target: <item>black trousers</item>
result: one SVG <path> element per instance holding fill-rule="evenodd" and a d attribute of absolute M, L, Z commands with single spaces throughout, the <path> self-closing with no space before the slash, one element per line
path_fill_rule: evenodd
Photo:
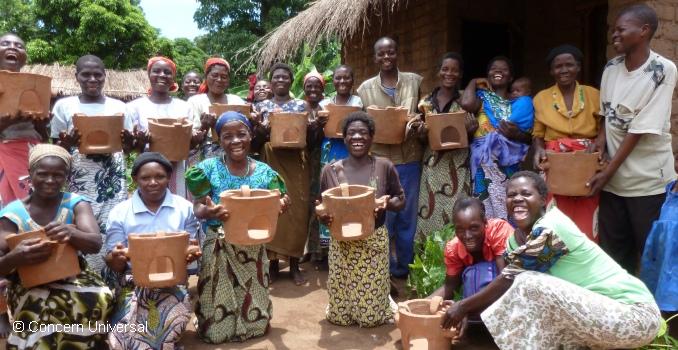
<path fill-rule="evenodd" d="M 643 251 L 647 237 L 654 221 L 658 219 L 662 205 L 665 200 L 665 194 L 636 197 L 622 197 L 609 192 L 602 191 L 600 195 L 599 210 L 599 236 L 601 248 L 631 274 L 637 275 L 639 259 Z"/>

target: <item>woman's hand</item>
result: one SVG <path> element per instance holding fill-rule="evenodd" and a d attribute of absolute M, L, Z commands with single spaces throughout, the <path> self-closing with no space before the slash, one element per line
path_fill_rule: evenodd
<path fill-rule="evenodd" d="M 472 135 L 475 133 L 479 126 L 479 124 L 476 118 L 471 113 L 467 113 L 464 121 L 465 127 L 467 134 Z"/>
<path fill-rule="evenodd" d="M 288 210 L 291 205 L 291 201 L 290 197 L 286 194 L 282 196 L 280 200 L 281 205 L 280 206 L 280 210 L 279 214 L 283 214 L 284 213 Z"/>
<path fill-rule="evenodd" d="M 389 195 L 385 195 L 376 200 L 376 201 L 378 205 L 375 207 L 374 214 L 375 218 L 379 217 L 383 212 L 387 210 L 388 205 L 391 198 Z"/>
<path fill-rule="evenodd" d="M 201 128 L 201 130 L 197 132 L 191 137 L 190 148 L 192 149 L 196 148 L 204 142 L 205 138 L 206 135 L 209 130 L 202 130 Z"/>
<path fill-rule="evenodd" d="M 32 239 L 27 239 L 22 241 L 13 249 L 7 253 L 7 258 L 10 259 L 10 265 L 15 267 L 27 265 L 34 265 L 46 261 L 53 251 L 54 243 L 48 240 L 43 240 L 40 238 L 34 238 Z"/>
<path fill-rule="evenodd" d="M 601 171 L 593 175 L 590 180 L 586 183 L 586 187 L 590 188 L 589 197 L 598 195 L 599 193 L 609 181 L 613 175 L 606 168 Z"/>
<path fill-rule="evenodd" d="M 135 127 L 133 133 L 134 131 L 135 147 L 139 153 L 143 152 L 143 151 L 147 144 L 151 143 L 151 136 L 148 132 L 140 131 Z"/>
<path fill-rule="evenodd" d="M 189 242 L 189 246 L 187 252 L 186 262 L 191 263 L 201 257 L 202 253 L 198 240 L 192 238 Z"/>
<path fill-rule="evenodd" d="M 210 197 L 206 197 L 206 203 L 204 206 L 203 214 L 205 219 L 215 219 L 219 220 L 223 222 L 228 220 L 230 215 L 228 210 L 224 208 L 221 204 L 214 204 Z"/>
<path fill-rule="evenodd" d="M 57 222 L 51 222 L 44 227 L 45 233 L 48 239 L 55 242 L 60 243 L 68 243 L 76 230 L 76 226 L 72 224 L 64 224 Z"/>
<path fill-rule="evenodd" d="M 78 130 L 75 126 L 69 133 L 63 131 L 59 133 L 58 145 L 68 150 L 74 147 L 78 147 L 80 144 L 81 135 Z"/>
<path fill-rule="evenodd" d="M 445 300 L 447 301 L 443 301 L 443 306 L 447 308 L 441 320 L 441 328 L 445 329 L 449 329 L 453 327 L 460 330 L 462 329 L 462 321 L 467 317 L 467 311 L 463 307 L 463 301 L 456 302 L 449 300 Z M 459 337 L 462 337 L 461 331 Z"/>
<path fill-rule="evenodd" d="M 317 218 L 318 216 L 318 221 L 329 228 L 331 225 L 333 221 L 333 217 L 329 212 L 325 211 L 321 213 L 316 212 Z M 317 206 L 321 205 L 321 201 L 317 200 L 316 199 L 315 204 L 316 208 Z"/>
<path fill-rule="evenodd" d="M 204 130 L 204 131 L 209 130 L 215 126 L 217 119 L 217 118 L 216 114 L 212 113 L 202 113 L 200 119 L 201 124 L 201 128 L 199 129 Z"/>
<path fill-rule="evenodd" d="M 127 263 L 129 260 L 127 256 L 127 250 L 122 243 L 117 243 L 113 250 L 109 254 L 108 264 L 111 269 L 119 273 L 121 273 L 125 271 L 127 267 Z"/>

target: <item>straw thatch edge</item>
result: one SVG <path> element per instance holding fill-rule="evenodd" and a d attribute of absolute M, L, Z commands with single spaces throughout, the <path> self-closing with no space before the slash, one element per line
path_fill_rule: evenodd
<path fill-rule="evenodd" d="M 258 40 L 251 46 L 238 53 L 252 52 L 251 56 L 242 66 L 255 62 L 260 72 L 269 68 L 274 62 L 288 60 L 306 43 L 312 50 L 325 40 L 337 39 L 342 43 L 358 34 L 363 36 L 370 25 L 370 15 L 383 18 L 388 14 L 394 12 L 398 5 L 408 0 L 316 0 L 306 9 L 284 23 Z"/>

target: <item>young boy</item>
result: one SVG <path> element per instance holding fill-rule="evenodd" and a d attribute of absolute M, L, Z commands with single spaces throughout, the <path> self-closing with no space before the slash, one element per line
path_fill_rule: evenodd
<path fill-rule="evenodd" d="M 409 272 L 409 264 L 413 262 L 414 254 L 414 239 L 416 227 L 419 185 L 421 173 L 421 162 L 424 149 L 415 135 L 409 135 L 402 144 L 393 145 L 381 144 L 373 144 L 371 150 L 374 155 L 387 158 L 395 164 L 403 188 L 405 192 L 406 204 L 404 209 L 397 213 L 387 211 L 385 223 L 389 233 L 391 247 L 395 247 L 395 259 L 391 253 L 390 271 L 391 275 L 398 278 L 406 278 Z M 414 73 L 400 72 L 397 65 L 398 49 L 397 44 L 392 38 L 384 37 L 377 40 L 374 46 L 374 59 L 380 70 L 377 75 L 363 82 L 357 90 L 364 106 L 376 106 L 380 107 L 399 106 L 407 108 L 410 113 L 416 113 L 422 77 Z M 423 128 L 411 128 L 418 131 Z M 420 127 L 424 123 L 418 123 Z"/>
<path fill-rule="evenodd" d="M 599 224 L 600 244 L 603 249 L 631 274 L 637 273 L 639 254 L 643 251 L 646 238 L 654 220 L 658 218 L 665 195 L 665 187 L 675 177 L 674 162 L 671 150 L 671 137 L 669 130 L 673 91 L 676 83 L 676 67 L 674 63 L 651 50 L 650 43 L 658 24 L 656 12 L 646 5 L 633 5 L 622 10 L 617 17 L 612 37 L 614 49 L 621 55 L 608 62 L 603 73 L 600 92 L 602 123 L 596 146 L 603 156 L 609 156 L 610 161 L 606 168 L 592 177 L 588 184 L 593 195 L 600 191 Z"/>
<path fill-rule="evenodd" d="M 511 84 L 510 93 L 510 97 L 512 101 L 519 99 L 521 97 L 530 97 L 532 92 L 531 87 L 531 81 L 526 77 L 522 77 L 517 79 Z"/>
<path fill-rule="evenodd" d="M 468 297 L 476 293 L 495 278 L 505 266 L 503 255 L 506 249 L 507 238 L 514 232 L 513 227 L 507 222 L 501 219 L 486 219 L 484 205 L 478 198 L 466 198 L 456 202 L 453 209 L 453 219 L 456 234 L 454 238 L 446 244 L 445 251 L 446 277 L 444 286 L 436 291 L 433 295 L 440 295 L 446 300 L 451 300 L 456 289 L 463 283 L 463 298 Z"/>

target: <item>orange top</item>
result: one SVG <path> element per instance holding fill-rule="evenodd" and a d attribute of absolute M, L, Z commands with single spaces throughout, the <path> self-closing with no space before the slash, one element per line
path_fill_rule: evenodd
<path fill-rule="evenodd" d="M 512 226 L 506 221 L 501 219 L 489 219 L 485 228 L 485 235 L 483 245 L 483 258 L 487 261 L 493 261 L 495 257 L 503 255 L 506 248 L 508 238 L 513 234 L 514 230 Z M 455 237 L 446 244 L 444 255 L 445 255 L 446 274 L 449 276 L 460 275 L 465 267 L 474 264 L 473 257 L 466 249 L 466 248 L 457 237 Z"/>

